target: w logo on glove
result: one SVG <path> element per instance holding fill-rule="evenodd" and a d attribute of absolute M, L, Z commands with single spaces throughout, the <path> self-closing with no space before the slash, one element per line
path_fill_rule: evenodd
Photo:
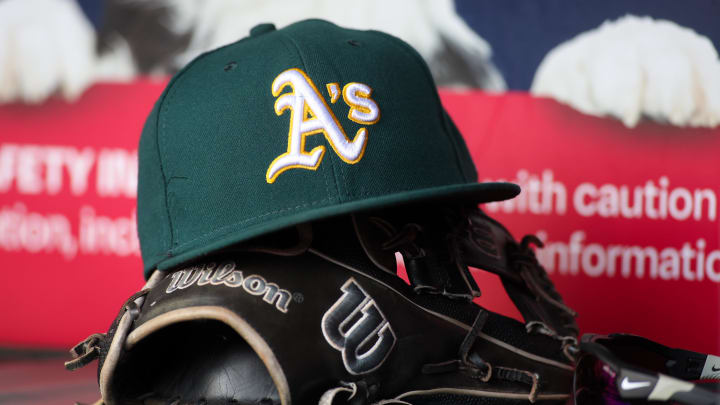
<path fill-rule="evenodd" d="M 372 372 L 382 365 L 396 343 L 396 335 L 375 302 L 360 286 L 354 279 L 350 277 L 341 288 L 343 295 L 324 315 L 322 319 L 322 331 L 329 344 L 337 350 L 341 351 L 345 368 L 352 374 L 357 375 Z"/>

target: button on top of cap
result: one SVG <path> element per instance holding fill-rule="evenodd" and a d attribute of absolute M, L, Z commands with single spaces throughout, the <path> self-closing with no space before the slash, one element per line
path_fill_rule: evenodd
<path fill-rule="evenodd" d="M 271 23 L 265 23 L 257 25 L 250 30 L 250 36 L 252 37 L 257 36 L 273 31 L 277 30 L 276 29 L 275 25 Z"/>

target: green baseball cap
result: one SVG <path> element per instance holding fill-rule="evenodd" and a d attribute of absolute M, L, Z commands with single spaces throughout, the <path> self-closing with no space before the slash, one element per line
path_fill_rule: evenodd
<path fill-rule="evenodd" d="M 478 183 L 475 168 L 463 139 L 442 106 L 427 66 L 416 51 L 399 39 L 380 32 L 345 29 L 323 20 L 306 20 L 278 30 L 271 24 L 262 24 L 252 29 L 249 37 L 199 56 L 172 78 L 148 118 L 139 143 L 138 230 L 146 277 L 155 269 L 167 269 L 238 242 L 288 226 L 333 215 L 426 199 L 461 198 L 478 203 L 508 199 L 519 193 L 519 187 L 509 183 Z"/>

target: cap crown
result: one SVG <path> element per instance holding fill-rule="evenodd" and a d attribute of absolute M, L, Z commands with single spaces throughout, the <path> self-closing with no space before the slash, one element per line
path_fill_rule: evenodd
<path fill-rule="evenodd" d="M 418 53 L 401 40 L 379 32 L 344 29 L 322 20 L 307 20 L 276 31 L 267 25 L 256 27 L 250 37 L 199 56 L 172 79 L 147 120 L 139 145 L 138 228 L 146 273 L 157 267 L 167 268 L 222 247 L 285 226 L 333 214 L 413 198 L 413 191 L 476 182 L 476 172 L 463 140 L 441 106 L 430 72 Z"/>

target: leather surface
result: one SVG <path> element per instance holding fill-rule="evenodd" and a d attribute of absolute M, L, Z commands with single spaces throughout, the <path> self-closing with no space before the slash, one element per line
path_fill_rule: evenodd
<path fill-rule="evenodd" d="M 428 374 L 422 373 L 423 365 L 456 360 L 459 348 L 470 326 L 430 311 L 415 302 L 413 290 L 394 276 L 370 278 L 361 272 L 329 261 L 310 252 L 294 257 L 282 257 L 260 254 L 232 254 L 171 273 L 147 294 L 145 303 L 135 324 L 136 329 L 155 318 L 174 310 L 213 306 L 228 308 L 252 326 L 272 350 L 288 382 L 293 403 L 313 403 L 327 390 L 346 382 L 362 383 L 371 398 L 391 398 L 404 392 L 440 387 L 459 387 L 528 394 L 531 387 L 526 383 L 491 380 L 483 383 L 474 375 L 462 371 Z M 365 304 L 362 310 L 376 309 L 392 330 L 394 340 L 388 353 L 379 361 L 376 357 L 377 368 L 357 374 L 349 370 L 343 354 L 323 333 L 323 319 L 342 300 L 348 285 L 357 285 L 366 296 L 358 296 Z M 566 369 L 536 361 L 488 340 L 478 339 L 472 349 L 494 366 L 526 370 L 541 376 L 540 393 L 569 393 L 572 373 Z M 209 386 L 189 384 L 183 379 L 168 384 L 188 396 L 217 395 Z M 231 398 L 240 401 L 247 383 L 256 379 L 252 374 L 238 372 L 235 386 L 223 394 L 232 393 Z M 360 357 L 375 348 L 380 335 L 366 332 L 365 343 L 359 345 Z M 195 351 L 207 350 L 201 344 L 178 349 L 176 357 L 187 357 Z M 161 345 L 163 340 L 169 345 L 186 335 L 169 333 L 155 340 L 155 346 Z M 203 360 L 211 369 L 236 370 L 235 366 Z M 349 333 L 350 325 L 362 323 L 359 313 L 348 318 L 343 333 Z M 288 293 L 292 300 L 285 302 L 280 296 L 273 298 L 272 292 Z M 191 355 L 187 362 L 199 361 L 203 357 Z M 238 365 L 251 364 L 238 357 Z M 437 300 L 449 301 L 446 297 L 436 296 Z M 139 345 L 125 353 L 130 356 Z M 347 301 L 350 308 L 357 303 Z M 142 353 L 150 358 L 153 353 Z"/>
<path fill-rule="evenodd" d="M 199 404 L 225 404 L 235 400 L 237 405 L 252 404 L 280 404 L 277 391 L 263 363 L 243 339 L 231 328 L 217 321 L 198 320 L 178 323 L 164 328 L 141 342 L 133 349 L 119 366 L 116 376 L 119 392 L 123 392 L 125 400 L 142 402 L 143 398 L 159 401 Z"/>

